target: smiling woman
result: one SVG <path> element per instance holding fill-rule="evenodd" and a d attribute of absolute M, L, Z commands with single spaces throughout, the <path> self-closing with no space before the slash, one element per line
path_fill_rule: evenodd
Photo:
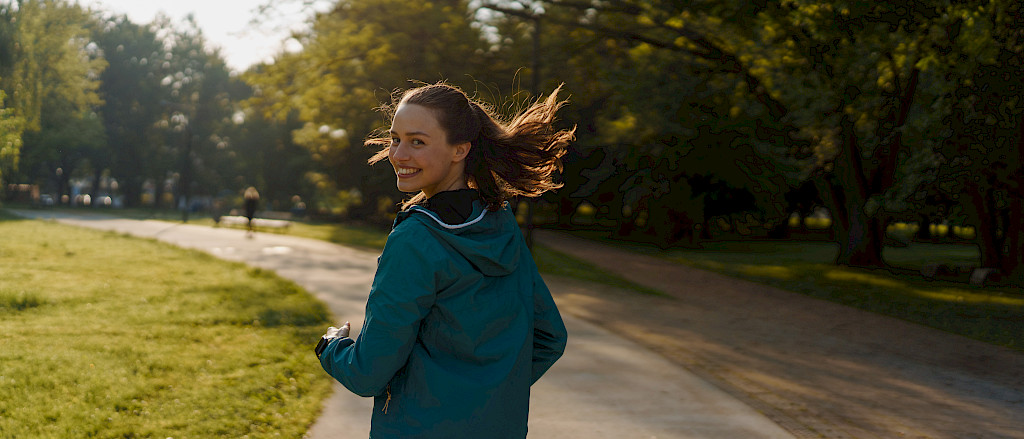
<path fill-rule="evenodd" d="M 325 371 L 357 395 L 375 398 L 371 424 L 371 438 L 444 438 L 459 437 L 522 438 L 526 436 L 531 386 L 562 356 L 568 334 L 550 293 L 540 276 L 507 201 L 517 195 L 536 196 L 560 186 L 552 181 L 574 131 L 553 129 L 554 114 L 563 105 L 553 92 L 504 125 L 495 119 L 485 106 L 444 83 L 413 88 L 397 99 L 388 136 L 369 140 L 366 144 L 385 147 L 370 161 L 390 160 L 400 189 L 415 194 L 398 214 L 379 261 L 366 308 L 363 328 L 356 340 L 349 338 L 350 324 L 329 328 L 315 349 Z"/>
<path fill-rule="evenodd" d="M 396 176 L 413 175 L 421 169 L 405 165 L 413 161 L 401 147 L 424 147 L 429 143 L 448 147 L 429 154 L 435 160 L 441 161 L 445 177 L 451 172 L 452 183 L 456 188 L 467 187 L 477 190 L 490 211 L 496 211 L 515 196 L 537 196 L 562 186 L 553 181 L 553 176 L 562 169 L 561 159 L 576 130 L 557 130 L 554 126 L 555 114 L 567 101 L 558 101 L 559 88 L 507 122 L 496 116 L 488 105 L 470 98 L 460 89 L 441 83 L 411 89 L 396 97 L 395 102 L 385 109 L 390 112 L 393 123 L 390 136 L 367 140 L 366 145 L 385 147 L 370 159 L 371 164 L 388 158 L 395 168 Z M 404 192 L 418 193 L 403 205 L 407 208 L 431 197 L 411 183 Z M 424 135 L 433 136 L 428 143 Z M 401 130 L 407 131 L 403 140 Z M 398 187 L 402 190 L 402 177 Z M 420 138 L 409 135 L 418 133 Z"/>
<path fill-rule="evenodd" d="M 388 157 L 396 172 L 398 189 L 404 192 L 422 192 L 425 197 L 429 198 L 440 192 L 467 188 L 465 174 L 465 159 L 471 148 L 470 142 L 463 142 L 453 145 L 449 143 L 444 129 L 440 126 L 433 110 L 423 106 L 414 104 L 407 104 L 399 107 L 394 117 L 391 131 L 391 144 L 388 150 Z"/>

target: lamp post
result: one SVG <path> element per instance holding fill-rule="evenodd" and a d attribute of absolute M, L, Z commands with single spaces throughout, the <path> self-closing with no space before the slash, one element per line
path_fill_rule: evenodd
<path fill-rule="evenodd" d="M 182 174 L 179 183 L 181 186 L 181 190 L 184 207 L 182 211 L 182 222 L 187 223 L 189 219 L 190 203 L 191 200 L 190 193 L 192 165 L 191 153 L 192 149 L 192 135 L 190 122 L 186 116 L 185 125 L 186 141 L 184 155 L 183 153 Z"/>

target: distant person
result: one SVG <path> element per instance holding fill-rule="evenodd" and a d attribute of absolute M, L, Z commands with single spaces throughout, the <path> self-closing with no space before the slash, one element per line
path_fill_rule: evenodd
<path fill-rule="evenodd" d="M 256 211 L 258 207 L 260 197 L 258 192 L 254 187 L 250 186 L 245 190 L 243 198 L 244 198 L 244 204 L 245 216 L 247 219 L 247 225 L 248 227 L 247 236 L 251 237 L 254 232 L 254 225 L 253 223 Z"/>
<path fill-rule="evenodd" d="M 291 200 L 292 204 L 291 213 L 293 217 L 298 218 L 304 218 L 306 211 L 306 204 L 299 195 L 294 195 Z"/>
<path fill-rule="evenodd" d="M 349 338 L 350 324 L 329 328 L 316 350 L 324 370 L 354 393 L 375 398 L 370 431 L 371 438 L 524 438 L 527 434 L 530 388 L 562 355 L 568 335 L 551 295 L 539 273 L 508 202 L 516 195 L 536 196 L 560 186 L 552 181 L 574 131 L 558 131 L 551 126 L 556 112 L 565 102 L 557 100 L 557 90 L 505 124 L 496 120 L 489 109 L 454 87 L 438 83 L 408 90 L 389 107 L 393 117 L 389 137 L 367 140 L 367 145 L 384 147 L 370 161 L 390 160 L 400 191 L 413 194 L 398 215 L 379 261 L 367 303 L 361 332 L 356 340 Z"/>

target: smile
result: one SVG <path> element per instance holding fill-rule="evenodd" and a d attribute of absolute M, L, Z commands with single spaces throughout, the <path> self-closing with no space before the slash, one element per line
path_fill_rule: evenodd
<path fill-rule="evenodd" d="M 419 172 L 420 170 L 421 169 L 413 168 L 406 168 L 402 167 L 404 168 L 396 168 L 396 172 L 399 177 L 406 177 L 411 176 Z"/>

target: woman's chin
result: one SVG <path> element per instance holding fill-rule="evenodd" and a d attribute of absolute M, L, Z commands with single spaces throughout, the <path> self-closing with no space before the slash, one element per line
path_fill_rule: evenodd
<path fill-rule="evenodd" d="M 416 185 L 405 183 L 399 181 L 397 185 L 398 190 L 404 193 L 415 193 L 420 192 L 421 188 Z"/>

